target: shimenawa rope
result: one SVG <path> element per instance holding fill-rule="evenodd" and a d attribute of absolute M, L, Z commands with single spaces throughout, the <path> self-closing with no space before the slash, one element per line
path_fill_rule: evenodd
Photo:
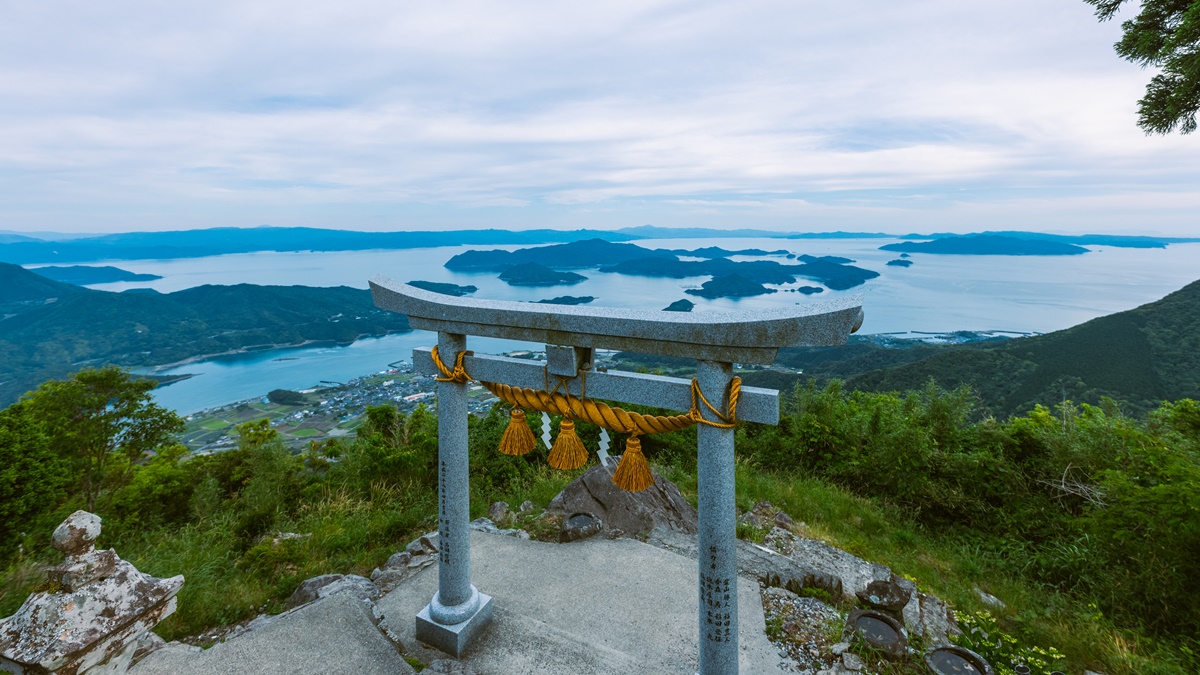
<path fill-rule="evenodd" d="M 696 379 L 691 381 L 691 408 L 686 414 L 671 416 L 646 415 L 610 406 L 602 402 L 558 392 L 562 378 L 551 391 L 539 390 L 483 381 L 478 382 L 503 401 L 513 406 L 510 422 L 502 437 L 499 448 L 500 452 L 511 455 L 522 455 L 536 448 L 536 440 L 526 421 L 525 410 L 529 409 L 562 415 L 559 434 L 548 458 L 549 464 L 560 469 L 576 469 L 586 462 L 587 452 L 575 430 L 575 420 L 581 420 L 615 431 L 629 434 L 625 452 L 613 476 L 613 482 L 626 491 L 641 491 L 653 485 L 653 478 L 647 461 L 642 453 L 639 436 L 680 430 L 697 423 L 724 429 L 735 428 L 737 403 L 740 396 L 741 380 L 735 377 L 730 383 L 728 415 L 721 413 L 703 394 Z M 441 374 L 437 381 L 465 383 L 472 380 L 464 366 L 464 358 L 474 353 L 465 350 L 456 355 L 454 369 L 447 367 L 434 346 L 431 358 Z M 701 402 L 718 420 L 705 419 L 699 407 Z"/>

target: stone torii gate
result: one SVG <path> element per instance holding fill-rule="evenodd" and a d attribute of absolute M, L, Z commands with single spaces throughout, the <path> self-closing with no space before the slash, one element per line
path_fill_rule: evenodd
<path fill-rule="evenodd" d="M 689 412 L 692 417 L 703 417 L 698 433 L 699 668 L 701 675 L 728 675 L 738 673 L 738 645 L 735 477 L 733 414 L 736 405 L 736 420 L 778 424 L 779 413 L 778 391 L 740 386 L 734 382 L 733 363 L 771 365 L 780 347 L 841 345 L 864 321 L 860 300 L 734 313 L 684 313 L 595 307 L 549 306 L 530 303 L 469 299 L 445 296 L 378 276 L 369 281 L 376 306 L 408 315 L 411 327 L 438 332 L 438 349 L 414 349 L 413 369 L 428 374 L 441 374 L 438 387 L 439 481 L 439 584 L 437 593 L 416 618 L 416 638 L 458 657 L 492 619 L 492 598 L 470 584 L 469 487 L 466 374 L 495 391 L 496 385 L 545 391 L 551 376 L 568 400 L 601 399 Z M 625 372 L 591 371 L 595 347 L 697 359 L 697 375 L 695 381 Z M 546 344 L 547 364 L 496 356 L 474 355 L 467 351 L 466 335 L 505 338 Z M 700 399 L 713 407 L 697 405 L 696 388 Z"/>

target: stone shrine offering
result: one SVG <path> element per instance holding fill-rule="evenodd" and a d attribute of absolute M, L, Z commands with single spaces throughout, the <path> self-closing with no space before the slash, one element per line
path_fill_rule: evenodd
<path fill-rule="evenodd" d="M 140 639 L 176 609 L 176 595 L 184 583 L 183 576 L 161 579 L 141 573 L 131 564 L 120 559 L 113 550 L 95 551 L 94 543 L 101 533 L 101 518 L 82 510 L 69 516 L 53 533 L 52 546 L 66 555 L 66 562 L 47 571 L 48 589 L 30 595 L 16 613 L 0 621 L 0 671 L 22 674 L 51 673 L 70 675 L 102 672 L 112 674 L 125 672 L 131 663 Z"/>

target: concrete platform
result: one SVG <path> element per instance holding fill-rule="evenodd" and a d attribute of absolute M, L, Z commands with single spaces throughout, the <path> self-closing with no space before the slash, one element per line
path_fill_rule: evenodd
<path fill-rule="evenodd" d="M 472 532 L 472 583 L 495 598 L 492 626 L 462 659 L 483 675 L 593 675 L 695 673 L 698 666 L 698 613 L 697 564 L 694 560 L 629 539 L 592 539 L 566 544 L 554 544 Z M 428 567 L 377 602 L 387 626 L 401 638 L 408 653 L 426 662 L 447 656 L 415 641 L 415 617 L 436 590 L 437 572 Z M 765 623 L 757 582 L 739 577 L 739 668 L 742 673 L 758 675 L 783 672 L 780 658 L 765 636 Z"/>
<path fill-rule="evenodd" d="M 131 675 L 245 675 L 249 673 L 268 675 L 303 673 L 324 673 L 344 675 L 403 675 L 416 672 L 372 622 L 370 606 L 349 594 L 332 595 L 275 618 L 265 626 L 200 652 L 169 645 L 149 655 L 130 670 Z"/>

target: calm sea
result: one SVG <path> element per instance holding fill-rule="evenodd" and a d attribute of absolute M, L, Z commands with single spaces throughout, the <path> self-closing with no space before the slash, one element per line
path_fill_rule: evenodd
<path fill-rule="evenodd" d="M 1128 249 L 1094 246 L 1089 254 L 1051 257 L 912 255 L 913 265 L 907 268 L 885 265 L 898 255 L 877 249 L 891 240 L 679 239 L 636 242 L 648 248 L 691 249 L 714 245 L 727 249 L 785 249 L 795 254 L 836 255 L 856 259 L 856 265 L 879 272 L 881 277 L 846 292 L 829 291 L 813 296 L 782 292 L 740 300 L 706 300 L 685 294 L 684 289 L 697 287 L 708 278 L 654 279 L 581 271 L 589 279 L 576 285 L 545 288 L 512 287 L 498 280 L 495 273 L 455 273 L 442 266 L 450 257 L 471 247 L 448 247 L 394 251 L 259 253 L 176 260 L 116 261 L 109 263 L 128 270 L 162 275 L 158 281 L 96 285 L 92 288 L 117 291 L 138 287 L 168 292 L 204 284 L 258 284 L 367 287 L 367 279 L 378 273 L 402 281 L 421 279 L 479 286 L 474 297 L 531 301 L 563 295 L 595 295 L 594 305 L 660 309 L 683 297 L 696 303 L 695 311 L 754 309 L 853 295 L 863 296 L 866 319 L 861 332 L 984 330 L 1048 332 L 1153 301 L 1200 277 L 1200 244 L 1176 244 L 1164 249 Z M 173 369 L 199 376 L 156 390 L 158 401 L 185 413 L 260 395 L 273 388 L 305 388 L 325 380 L 339 382 L 386 368 L 387 364 L 409 358 L 413 346 L 434 344 L 432 333 L 413 333 L 360 341 L 348 347 L 311 347 L 217 359 Z M 481 352 L 509 351 L 523 345 L 509 341 L 477 339 L 471 346 Z M 805 280 L 779 289 L 817 283 Z"/>

